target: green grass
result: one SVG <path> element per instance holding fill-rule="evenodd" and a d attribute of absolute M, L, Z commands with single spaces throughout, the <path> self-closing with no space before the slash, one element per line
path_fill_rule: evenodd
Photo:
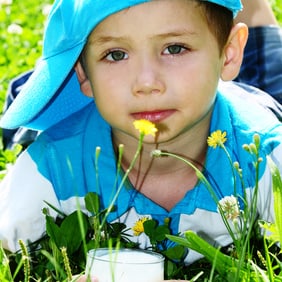
<path fill-rule="evenodd" d="M 277 19 L 281 26 L 282 26 L 282 1 L 280 0 L 270 0 L 270 2 L 272 5 L 272 7 Z"/>
<path fill-rule="evenodd" d="M 42 44 L 42 39 L 45 17 L 43 13 L 44 8 L 48 4 L 52 3 L 52 0 L 37 1 L 29 0 L 22 1 L 18 0 L 14 0 L 12 5 L 0 5 L 0 83 L 0 109 L 2 109 L 3 102 L 6 94 L 9 81 L 14 77 L 21 73 L 33 68 L 36 61 L 41 56 Z M 22 28 L 22 34 L 13 33 L 9 32 L 13 23 Z"/>

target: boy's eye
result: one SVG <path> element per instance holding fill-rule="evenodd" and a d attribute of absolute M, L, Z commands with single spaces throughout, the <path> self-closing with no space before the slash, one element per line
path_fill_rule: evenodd
<path fill-rule="evenodd" d="M 186 50 L 187 48 L 184 47 L 180 45 L 174 44 L 176 45 L 172 45 L 168 46 L 164 52 L 164 54 L 179 54 Z"/>
<path fill-rule="evenodd" d="M 116 51 L 112 51 L 108 53 L 105 57 L 107 60 L 112 61 L 118 61 L 123 60 L 128 58 L 126 57 L 128 57 L 126 53 L 120 50 L 114 50 Z"/>

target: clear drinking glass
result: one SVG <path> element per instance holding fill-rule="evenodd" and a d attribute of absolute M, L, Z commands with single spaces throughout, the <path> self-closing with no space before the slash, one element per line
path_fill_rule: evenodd
<path fill-rule="evenodd" d="M 104 248 L 99 249 L 94 249 L 89 251 L 87 256 L 86 271 L 86 275 L 98 278 L 99 282 L 162 282 L 164 278 L 164 257 L 160 254 L 154 252 L 130 249 L 122 249 L 116 250 Z"/>

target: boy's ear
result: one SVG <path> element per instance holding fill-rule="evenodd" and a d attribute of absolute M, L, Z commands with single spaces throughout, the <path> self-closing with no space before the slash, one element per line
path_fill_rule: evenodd
<path fill-rule="evenodd" d="M 87 96 L 92 98 L 93 96 L 93 94 L 90 82 L 80 61 L 81 60 L 78 60 L 75 65 L 74 68 L 76 72 L 78 79 L 78 80 L 80 84 L 80 89 L 83 94 Z"/>
<path fill-rule="evenodd" d="M 232 29 L 229 36 L 228 41 L 224 49 L 223 57 L 224 56 L 222 72 L 221 73 L 221 79 L 226 81 L 235 79 L 239 73 L 243 58 L 244 53 L 244 49 L 247 41 L 248 35 L 248 27 L 242 23 L 237 23 Z"/>

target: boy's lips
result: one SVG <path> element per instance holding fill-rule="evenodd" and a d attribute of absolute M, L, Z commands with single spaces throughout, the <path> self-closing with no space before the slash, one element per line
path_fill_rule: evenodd
<path fill-rule="evenodd" d="M 132 113 L 133 118 L 137 120 L 141 119 L 145 119 L 150 121 L 154 123 L 158 123 L 162 121 L 170 116 L 174 113 L 175 113 L 175 110 L 171 109 L 167 110 L 160 110 L 148 111 Z"/>

